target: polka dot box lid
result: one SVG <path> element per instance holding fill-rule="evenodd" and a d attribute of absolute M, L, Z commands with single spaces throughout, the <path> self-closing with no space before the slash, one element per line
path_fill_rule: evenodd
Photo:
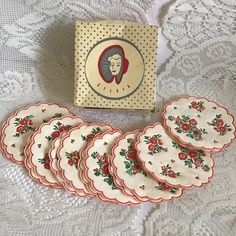
<path fill-rule="evenodd" d="M 134 109 L 139 109 L 154 110 L 156 102 L 156 68 L 157 34 L 157 27 L 152 25 L 148 25 L 137 23 L 118 21 L 108 21 L 88 22 L 76 21 L 75 44 L 75 84 L 74 101 L 75 105 L 82 107 L 111 108 Z"/>

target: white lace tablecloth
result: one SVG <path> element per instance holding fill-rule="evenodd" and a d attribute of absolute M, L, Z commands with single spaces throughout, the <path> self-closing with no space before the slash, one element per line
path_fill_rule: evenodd
<path fill-rule="evenodd" d="M 160 112 L 152 113 L 93 110 L 82 110 L 72 106 L 73 90 L 73 71 L 74 23 L 76 19 L 125 19 L 133 21 L 157 23 L 162 26 L 161 31 L 165 37 L 160 36 L 159 61 L 164 63 L 159 65 L 157 98 L 160 110 L 165 102 L 173 97 L 186 94 L 207 97 L 224 105 L 236 116 L 236 0 L 191 0 L 161 1 L 157 0 L 155 5 L 151 0 L 89 0 L 21 0 L 0 1 L 0 117 L 2 121 L 12 111 L 21 106 L 38 100 L 52 100 L 68 105 L 73 111 L 89 121 L 100 122 L 108 122 L 125 130 L 142 127 L 160 119 Z M 104 204 L 93 198 L 81 199 L 63 191 L 45 188 L 34 182 L 22 168 L 0 157 L 0 235 L 28 236 L 40 235 L 59 236 L 87 235 L 111 235 L 182 236 L 194 235 L 199 236 L 236 236 L 236 143 L 226 151 L 215 156 L 215 175 L 212 182 L 200 189 L 196 188 L 185 192 L 181 199 L 159 205 L 147 204 L 136 207 L 120 206 L 112 204 Z M 167 52 L 166 41 L 169 48 Z"/>

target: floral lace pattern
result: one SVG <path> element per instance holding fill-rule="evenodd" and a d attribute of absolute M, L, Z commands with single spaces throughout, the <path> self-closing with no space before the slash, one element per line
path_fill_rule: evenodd
<path fill-rule="evenodd" d="M 215 0 L 207 1 L 183 0 L 179 0 L 169 8 L 168 15 L 165 19 L 165 21 L 164 34 L 170 41 L 172 49 L 179 51 L 183 49 L 188 49 L 196 47 L 203 42 L 208 40 L 213 39 L 224 36 L 232 35 L 236 33 L 236 24 L 234 20 L 235 8 L 235 2 L 232 0 Z M 213 46 L 207 50 L 207 52 L 213 60 L 217 61 L 220 55 L 221 59 L 230 57 L 230 47 L 229 47 L 223 43 Z M 201 64 L 201 60 L 197 57 L 196 58 L 197 64 Z M 192 56 L 189 58 L 193 58 Z"/>
<path fill-rule="evenodd" d="M 226 106 L 235 117 L 236 106 L 235 102 L 236 96 L 235 92 L 236 86 L 235 80 L 236 74 L 233 68 L 236 64 L 235 57 L 236 53 L 235 35 L 231 35 L 233 28 L 231 23 L 224 21 L 221 17 L 230 19 L 229 16 L 234 14 L 235 2 L 226 0 L 220 1 L 216 0 L 210 1 L 190 1 L 178 0 L 170 8 L 163 27 L 165 36 L 167 37 L 175 53 L 167 64 L 164 72 L 159 75 L 159 99 L 166 101 L 179 95 L 190 95 L 206 97 Z M 143 211 L 146 217 L 144 222 L 145 235 L 218 235 L 222 234 L 235 235 L 235 229 L 231 223 L 235 218 L 230 215 L 235 214 L 236 204 L 235 196 L 236 192 L 235 183 L 235 170 L 231 167 L 236 165 L 235 159 L 236 153 L 236 147 L 234 143 L 228 150 L 220 154 L 214 155 L 215 167 L 215 173 L 214 180 L 206 188 L 194 189 L 183 194 L 182 199 L 174 204 L 167 203 L 161 204 L 159 209 L 150 209 L 149 214 Z M 190 20 L 200 15 L 198 26 Z M 207 17 L 213 21 L 204 21 L 201 17 Z M 207 26 L 207 22 L 211 22 L 215 25 L 212 27 Z M 179 214 L 185 220 L 175 217 L 175 214 Z M 215 5 L 211 9 L 208 4 Z M 186 64 L 179 69 L 182 63 Z M 217 32 L 212 28 L 217 27 Z M 218 220 L 212 220 L 213 217 Z"/>
<path fill-rule="evenodd" d="M 99 0 L 87 1 L 76 1 L 72 0 L 66 1 L 51 0 L 27 1 L 1 2 L 0 27 L 0 91 L 1 111 L 0 115 L 1 121 L 14 109 L 23 105 L 41 100 L 51 100 L 71 106 L 74 112 L 83 116 L 86 120 L 101 123 L 109 123 L 114 124 L 118 127 L 129 125 L 128 120 L 133 120 L 134 123 L 143 119 L 143 115 L 131 114 L 125 117 L 122 112 L 108 112 L 92 109 L 83 112 L 72 107 L 73 79 L 74 22 L 76 18 L 89 20 L 108 19 L 124 19 L 132 21 L 147 22 L 146 11 L 151 6 L 151 0 L 139 1 L 103 1 Z M 136 207 L 129 207 L 125 208 L 120 206 L 100 203 L 95 199 L 84 199 L 76 197 L 68 193 L 43 187 L 37 184 L 27 176 L 24 170 L 0 157 L 0 190 L 3 194 L 0 203 L 5 206 L 0 209 L 1 220 L 0 234 L 11 235 L 23 234 L 28 235 L 63 235 L 111 235 L 115 232 L 125 235 L 135 235 L 129 224 L 136 214 Z M 88 218 L 95 215 L 100 225 L 88 226 Z M 9 225 L 14 224 L 14 229 Z M 113 122 L 115 116 L 117 120 Z M 6 211 L 7 207 L 11 211 Z"/>

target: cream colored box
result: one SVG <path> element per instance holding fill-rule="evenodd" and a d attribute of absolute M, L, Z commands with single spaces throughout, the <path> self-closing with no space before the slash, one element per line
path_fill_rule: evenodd
<path fill-rule="evenodd" d="M 108 21 L 88 22 L 76 21 L 75 38 L 75 88 L 74 101 L 75 105 L 82 107 L 105 108 L 141 109 L 152 110 L 155 108 L 156 100 L 156 76 L 157 28 L 156 26 L 130 22 L 116 21 Z"/>

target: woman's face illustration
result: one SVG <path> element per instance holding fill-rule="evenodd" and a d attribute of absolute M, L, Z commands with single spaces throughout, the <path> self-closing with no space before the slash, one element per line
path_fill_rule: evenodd
<path fill-rule="evenodd" d="M 110 63 L 110 70 L 113 76 L 118 75 L 120 73 L 121 67 L 122 62 L 121 57 L 119 54 L 114 54 L 114 55 L 108 58 L 108 60 Z"/>

